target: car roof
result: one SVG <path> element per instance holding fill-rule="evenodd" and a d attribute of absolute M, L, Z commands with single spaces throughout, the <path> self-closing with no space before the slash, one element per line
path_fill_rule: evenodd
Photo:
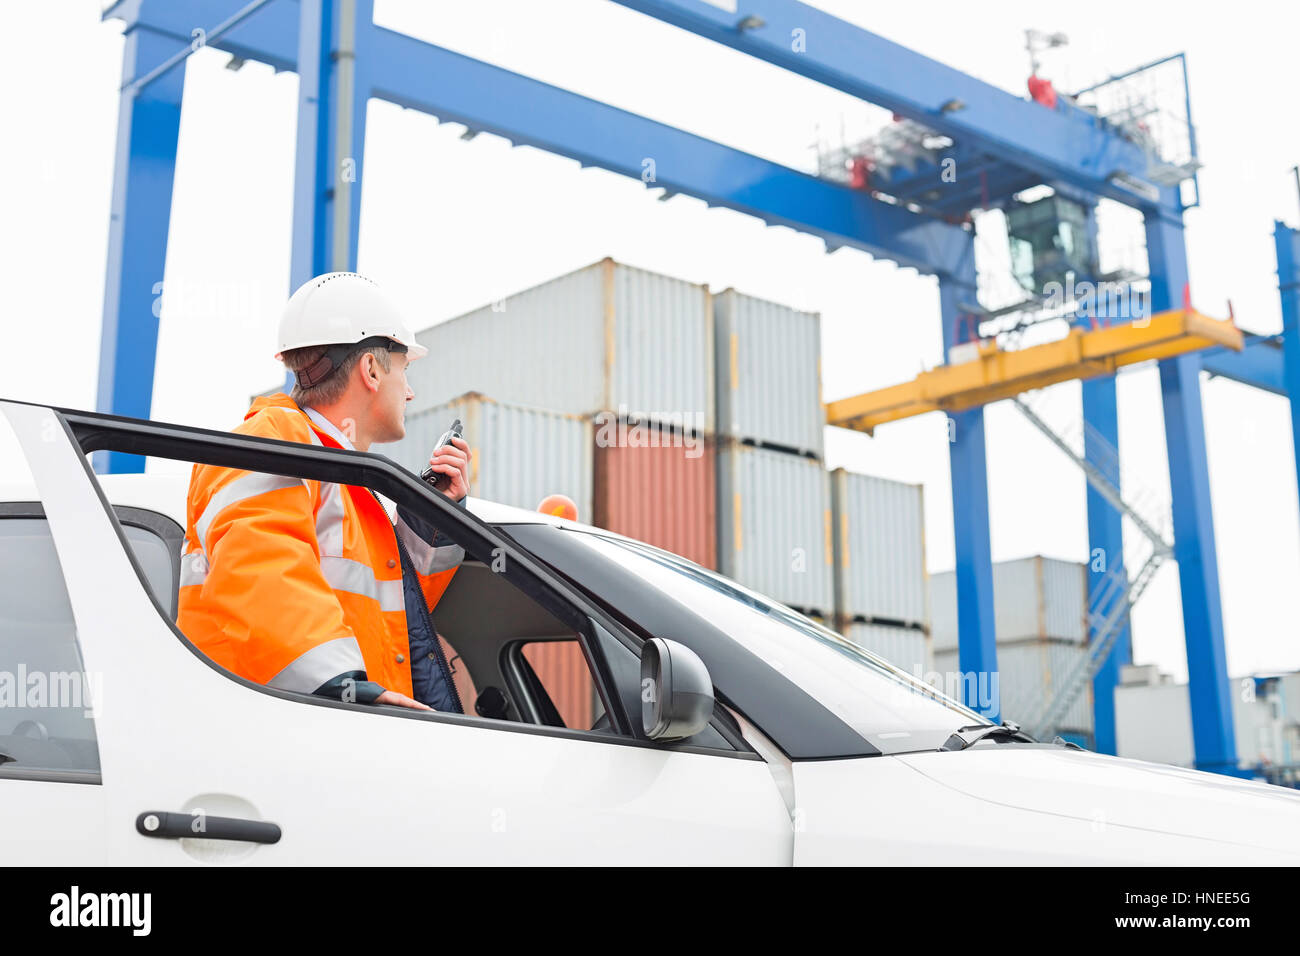
<path fill-rule="evenodd" d="M 183 528 L 186 524 L 186 503 L 189 481 L 188 474 L 148 474 L 98 474 L 98 479 L 110 504 L 154 511 L 172 519 Z M 481 498 L 469 497 L 466 504 L 470 512 L 489 524 L 543 524 L 589 531 L 601 530 L 586 524 Z M 0 484 L 0 502 L 39 501 L 35 484 L 30 483 Z"/>

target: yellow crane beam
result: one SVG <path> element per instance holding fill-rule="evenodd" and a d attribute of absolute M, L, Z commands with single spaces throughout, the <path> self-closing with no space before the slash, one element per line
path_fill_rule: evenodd
<path fill-rule="evenodd" d="M 1073 327 L 1062 340 L 1011 351 L 1001 350 L 994 341 L 973 343 L 977 357 L 968 361 L 940 366 L 919 375 L 915 380 L 825 404 L 827 423 L 870 433 L 880 424 L 939 410 L 953 412 L 976 407 L 1060 382 L 1112 374 L 1120 367 L 1156 359 L 1164 359 L 1212 346 L 1225 346 L 1241 351 L 1244 338 L 1232 319 L 1216 320 L 1189 308 L 1158 313 L 1144 320 L 1106 328 L 1087 330 Z"/>

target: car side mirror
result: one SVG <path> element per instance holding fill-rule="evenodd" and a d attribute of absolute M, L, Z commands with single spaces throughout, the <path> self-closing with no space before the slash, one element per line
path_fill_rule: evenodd
<path fill-rule="evenodd" d="M 706 666 L 697 654 L 679 642 L 651 637 L 644 645 L 641 656 L 641 689 L 643 730 L 650 739 L 667 741 L 688 738 L 702 731 L 708 724 L 714 709 L 713 685 Z"/>

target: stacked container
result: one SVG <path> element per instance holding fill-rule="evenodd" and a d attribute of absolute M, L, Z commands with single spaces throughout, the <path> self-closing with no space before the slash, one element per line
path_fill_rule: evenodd
<path fill-rule="evenodd" d="M 824 454 L 825 414 L 821 399 L 820 358 L 820 316 L 756 298 L 729 289 L 713 297 L 717 399 L 717 429 L 720 435 L 821 459 Z"/>
<path fill-rule="evenodd" d="M 838 469 L 831 473 L 834 542 L 837 558 L 835 578 L 838 610 L 848 619 L 925 628 L 928 619 L 922 487 Z"/>
<path fill-rule="evenodd" d="M 587 416 L 606 410 L 626 416 L 713 432 L 714 424 L 712 307 L 707 287 L 638 269 L 607 259 L 425 330 L 416 339 L 431 350 L 428 359 L 411 365 L 410 382 L 421 409 L 469 391 L 483 392 L 503 402 L 547 408 L 562 413 Z"/>
<path fill-rule="evenodd" d="M 726 439 L 719 443 L 717 459 L 719 569 L 724 574 L 787 605 L 827 620 L 834 618 L 834 588 L 829 477 L 820 463 L 813 459 Z"/>
<path fill-rule="evenodd" d="M 1030 721 L 1055 694 L 1086 654 L 1086 646 L 1050 640 L 1031 640 L 1012 643 L 999 643 L 997 648 L 998 682 L 1002 718 L 1023 723 Z M 1050 731 L 1074 739 L 1089 747 L 1093 730 L 1093 700 L 1091 682 L 1087 683 Z M 958 650 L 935 651 L 933 668 L 942 674 L 959 671 Z"/>
<path fill-rule="evenodd" d="M 929 643 L 922 487 L 837 469 L 831 473 L 832 527 L 834 559 L 835 606 L 842 631 L 854 642 L 877 653 L 905 670 L 930 670 L 931 648 Z"/>
<path fill-rule="evenodd" d="M 667 550 L 711 569 L 717 569 L 715 489 L 716 445 L 711 437 L 675 433 L 658 436 L 669 441 L 655 446 L 609 443 L 602 439 L 605 429 L 596 428 L 593 524 Z"/>
<path fill-rule="evenodd" d="M 995 626 L 1002 717 L 1015 721 L 1030 720 L 1056 692 L 1088 653 L 1088 578 L 1085 564 L 1036 556 L 1014 561 L 996 563 L 993 568 Z M 958 671 L 957 606 L 953 571 L 931 576 L 931 600 L 935 669 L 942 673 Z M 1058 720 L 1053 732 L 1090 745 L 1094 725 L 1091 681 L 1077 695 L 1065 714 Z"/>
<path fill-rule="evenodd" d="M 820 393 L 820 317 L 729 290 L 710 297 L 706 287 L 605 260 L 418 333 L 431 355 L 408 372 L 415 395 L 404 441 L 381 449 L 412 471 L 423 469 L 437 437 L 459 416 L 474 454 L 470 494 L 532 509 L 551 492 L 574 498 L 580 519 L 662 548 L 721 572 L 832 627 L 906 670 L 929 669 L 921 489 L 840 471 L 832 482 L 823 465 L 825 415 Z M 557 687 L 577 686 L 580 667 L 551 648 L 537 658 Z M 582 692 L 564 704 L 579 722 L 592 712 Z"/>
<path fill-rule="evenodd" d="M 994 563 L 993 571 L 995 632 L 998 643 L 1048 639 L 1083 645 L 1088 640 L 1088 578 L 1085 564 L 1035 556 L 1013 561 Z M 955 574 L 944 572 L 930 578 L 932 623 L 936 653 L 958 647 L 958 634 Z"/>
<path fill-rule="evenodd" d="M 862 648 L 876 654 L 902 670 L 920 679 L 933 670 L 932 653 L 928 636 L 922 629 L 864 622 L 847 622 L 842 625 L 842 632 L 849 641 Z"/>
<path fill-rule="evenodd" d="M 719 443 L 717 465 L 718 567 L 723 573 L 818 620 L 834 625 L 835 606 L 828 478 L 821 463 L 825 419 L 820 386 L 820 316 L 762 300 L 729 289 L 713 297 Z"/>
<path fill-rule="evenodd" d="M 400 442 L 379 446 L 375 449 L 417 474 L 426 467 L 435 442 L 458 417 L 463 423 L 464 435 L 473 452 L 470 468 L 470 495 L 533 510 L 549 494 L 565 494 L 576 503 L 581 521 L 589 521 L 592 514 L 592 423 L 583 417 L 497 401 L 473 392 L 445 403 L 406 416 L 406 435 Z"/>

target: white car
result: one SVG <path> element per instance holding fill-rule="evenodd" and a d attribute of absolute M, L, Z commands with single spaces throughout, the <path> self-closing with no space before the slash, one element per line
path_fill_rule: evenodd
<path fill-rule="evenodd" d="M 11 864 L 766 864 L 1300 864 L 1300 794 L 1283 788 L 1040 743 L 993 724 L 821 626 L 721 576 L 663 551 L 588 526 L 475 499 L 462 510 L 384 457 L 13 402 L 0 403 L 34 483 L 0 492 L 0 858 Z M 192 646 L 174 624 L 187 482 L 183 475 L 94 475 L 86 454 L 103 449 L 365 486 L 423 516 L 467 549 L 467 558 L 433 614 L 476 690 L 463 715 L 361 705 L 274 690 L 225 672 Z M 580 649 L 593 693 L 588 725 L 569 726 L 523 649 L 561 642 Z"/>

